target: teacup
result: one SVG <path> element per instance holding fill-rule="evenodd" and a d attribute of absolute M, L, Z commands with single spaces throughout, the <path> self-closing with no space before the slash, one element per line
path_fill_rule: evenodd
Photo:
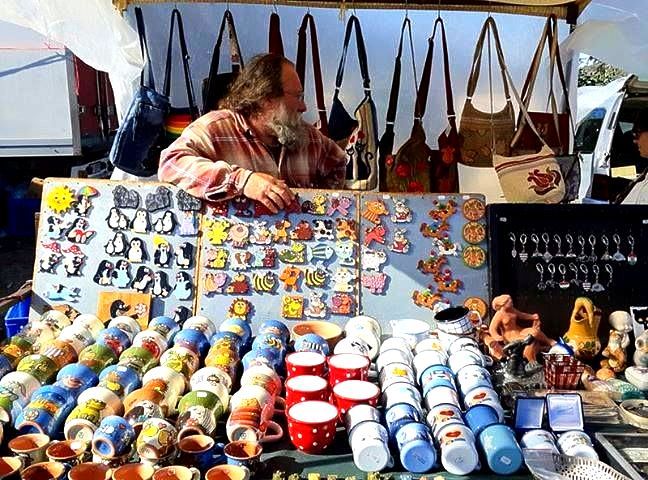
<path fill-rule="evenodd" d="M 327 401 L 329 396 L 327 380 L 321 377 L 312 375 L 300 375 L 290 377 L 285 381 L 286 392 L 286 396 L 285 400 L 287 409 L 296 403 L 308 400 L 314 400 Z"/>
<path fill-rule="evenodd" d="M 339 354 L 331 356 L 328 360 L 329 370 L 329 384 L 333 386 L 342 381 L 354 379 L 357 380 L 367 380 L 370 362 L 369 358 L 365 356 L 354 354 Z"/>
<path fill-rule="evenodd" d="M 396 349 L 391 349 L 389 350 L 385 350 L 380 353 L 376 360 L 376 368 L 379 373 L 388 365 L 394 363 L 398 363 L 402 364 L 411 365 L 413 360 L 413 357 L 411 351 L 407 349 L 406 350 Z"/>
<path fill-rule="evenodd" d="M 195 468 L 190 468 L 182 466 L 168 466 L 158 469 L 153 475 L 153 480 L 200 480 L 200 472 Z"/>
<path fill-rule="evenodd" d="M 406 382 L 415 385 L 416 381 L 414 371 L 410 365 L 402 363 L 391 363 L 383 368 L 379 375 L 379 382 L 382 390 L 386 390 L 391 384 L 397 383 Z"/>
<path fill-rule="evenodd" d="M 111 469 L 106 465 L 98 463 L 86 462 L 74 466 L 69 470 L 68 475 L 69 480 L 111 480 Z M 132 477 L 128 480 L 138 480 Z M 124 480 L 122 476 L 122 480 Z"/>
<path fill-rule="evenodd" d="M 425 420 L 432 430 L 433 435 L 438 441 L 438 435 L 441 429 L 451 424 L 455 424 L 464 425 L 461 409 L 457 406 L 453 404 L 442 404 L 437 405 L 430 410 Z"/>
<path fill-rule="evenodd" d="M 121 457 L 130 451 L 132 442 L 135 438 L 135 433 L 133 428 L 127 421 L 120 417 L 112 415 L 104 418 L 101 422 L 98 429 L 95 431 L 92 442 L 92 450 L 104 458 L 110 458 Z"/>
<path fill-rule="evenodd" d="M 377 406 L 380 395 L 380 390 L 377 385 L 370 382 L 359 380 L 348 380 L 336 384 L 333 388 L 333 392 L 336 404 L 340 412 L 340 420 L 343 420 L 345 415 L 348 410 L 357 405 L 365 405 Z"/>
<path fill-rule="evenodd" d="M 446 366 L 449 357 L 443 352 L 435 350 L 427 350 L 416 354 L 413 360 L 413 364 L 417 379 L 420 382 L 423 373 L 428 368 L 435 365 L 439 365 Z"/>
<path fill-rule="evenodd" d="M 206 472 L 210 468 L 216 464 L 224 462 L 223 444 L 217 444 L 214 439 L 206 435 L 189 435 L 179 440 L 178 445 L 179 455 L 177 461 L 179 465 L 188 466 L 194 466 L 202 472 Z"/>
<path fill-rule="evenodd" d="M 460 350 L 449 356 L 448 361 L 448 365 L 452 371 L 456 374 L 465 366 L 472 365 L 484 366 L 486 363 L 484 356 L 479 351 L 465 347 L 464 349 Z"/>
<path fill-rule="evenodd" d="M 399 337 L 405 339 L 410 349 L 414 348 L 416 344 L 428 337 L 431 329 L 431 325 L 424 321 L 416 319 L 400 319 L 388 321 L 392 329 L 392 337 Z"/>
<path fill-rule="evenodd" d="M 406 339 L 401 337 L 389 337 L 384 340 L 381 345 L 379 349 L 379 354 L 383 354 L 385 352 L 389 350 L 399 350 L 411 353 L 412 349 Z"/>
<path fill-rule="evenodd" d="M 416 406 L 406 403 L 397 403 L 386 409 L 385 416 L 385 422 L 388 430 L 389 438 L 393 440 L 396 434 L 401 427 L 409 423 L 416 422 L 420 422 L 422 415 L 420 409 L 415 407 Z"/>
<path fill-rule="evenodd" d="M 288 377 L 302 375 L 306 375 L 325 376 L 327 371 L 326 358 L 323 354 L 317 352 L 307 351 L 297 351 L 286 356 L 286 372 Z"/>
<path fill-rule="evenodd" d="M 154 462 L 171 454 L 175 448 L 178 433 L 176 427 L 166 420 L 162 418 L 150 418 L 143 422 L 142 428 L 136 440 L 136 450 L 141 459 Z"/>
<path fill-rule="evenodd" d="M 121 466 L 115 469 L 112 474 L 112 480 L 151 480 L 155 471 L 155 469 L 153 465 L 146 463 L 130 463 Z"/>
<path fill-rule="evenodd" d="M 332 444 L 335 438 L 336 426 L 339 415 L 338 409 L 329 403 L 318 401 L 308 401 L 295 404 L 288 409 L 287 413 L 289 434 L 291 442 L 301 451 L 309 453 L 318 453 L 322 451 Z"/>
<path fill-rule="evenodd" d="M 362 404 L 351 407 L 347 412 L 344 419 L 347 433 L 351 432 L 355 426 L 363 422 L 370 421 L 381 423 L 381 415 L 378 409 L 370 405 Z"/>
<path fill-rule="evenodd" d="M 85 455 L 88 449 L 89 444 L 88 443 L 76 440 L 68 440 L 64 441 L 56 441 L 51 443 L 46 450 L 46 455 L 51 462 L 57 462 L 72 466 L 82 463 Z"/>
<path fill-rule="evenodd" d="M 260 443 L 249 441 L 236 441 L 226 444 L 223 451 L 227 459 L 227 464 L 245 467 L 252 472 L 255 472 L 259 465 L 261 455 L 263 448 Z"/>
<path fill-rule="evenodd" d="M 61 480 L 65 478 L 67 470 L 66 466 L 61 463 L 51 462 L 39 462 L 41 463 L 36 463 L 24 469 L 21 474 L 23 480 Z"/>
<path fill-rule="evenodd" d="M 22 459 L 25 465 L 29 465 L 35 463 L 44 462 L 47 458 L 45 452 L 51 441 L 49 435 L 40 434 L 34 433 L 36 434 L 27 434 L 18 436 L 10 440 L 8 444 L 9 449 L 16 455 Z"/>
<path fill-rule="evenodd" d="M 131 317 L 127 316 L 117 316 L 110 320 L 108 324 L 108 328 L 114 327 L 118 328 L 128 334 L 131 340 L 141 331 L 141 326 L 136 320 Z"/>
<path fill-rule="evenodd" d="M 210 469 L 205 476 L 205 480 L 250 480 L 250 473 L 247 468 L 234 465 L 219 465 Z"/>
<path fill-rule="evenodd" d="M 429 390 L 424 398 L 427 409 L 430 410 L 436 406 L 445 403 L 460 406 L 459 402 L 458 395 L 455 389 L 447 386 L 439 386 Z"/>

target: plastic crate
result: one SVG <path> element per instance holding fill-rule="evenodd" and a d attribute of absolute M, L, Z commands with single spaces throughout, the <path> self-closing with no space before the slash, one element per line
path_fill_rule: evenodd
<path fill-rule="evenodd" d="M 544 356 L 544 374 L 546 386 L 550 389 L 577 389 L 581 376 L 585 369 L 585 365 L 574 357 L 570 355 L 560 354 L 548 354 Z"/>
<path fill-rule="evenodd" d="M 7 311 L 4 318 L 5 330 L 6 338 L 9 338 L 16 334 L 28 323 L 29 311 L 31 301 L 31 297 L 26 297 L 26 298 L 11 306 Z"/>

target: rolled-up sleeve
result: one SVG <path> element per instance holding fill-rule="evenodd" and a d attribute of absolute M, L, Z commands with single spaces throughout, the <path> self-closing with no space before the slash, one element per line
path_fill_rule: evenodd
<path fill-rule="evenodd" d="M 196 197 L 208 200 L 223 200 L 233 197 L 242 193 L 242 189 L 252 172 L 222 159 L 217 159 L 211 136 L 209 132 L 209 123 L 200 118 L 187 127 L 179 138 L 161 153 L 158 173 L 159 181 L 172 183 Z"/>

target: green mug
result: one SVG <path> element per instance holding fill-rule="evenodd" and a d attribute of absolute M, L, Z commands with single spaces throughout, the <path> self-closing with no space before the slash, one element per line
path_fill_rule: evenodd
<path fill-rule="evenodd" d="M 141 347 L 130 347 L 123 352 L 120 356 L 118 364 L 121 365 L 130 367 L 137 371 L 141 377 L 148 371 L 157 365 L 158 362 L 154 355 L 148 349 Z"/>
<path fill-rule="evenodd" d="M 179 413 L 183 413 L 192 406 L 200 406 L 212 411 L 217 418 L 223 415 L 225 410 L 220 398 L 215 394 L 209 391 L 198 390 L 196 391 L 192 391 L 184 395 L 180 400 L 178 406 Z"/>
<path fill-rule="evenodd" d="M 17 371 L 28 373 L 38 380 L 43 386 L 53 380 L 59 368 L 57 364 L 53 360 L 46 356 L 41 354 L 33 354 L 25 357 L 18 363 Z"/>
<path fill-rule="evenodd" d="M 112 349 L 105 345 L 96 343 L 83 349 L 80 353 L 78 363 L 82 364 L 93 370 L 95 374 L 100 374 L 103 369 L 117 362 L 117 358 Z"/>

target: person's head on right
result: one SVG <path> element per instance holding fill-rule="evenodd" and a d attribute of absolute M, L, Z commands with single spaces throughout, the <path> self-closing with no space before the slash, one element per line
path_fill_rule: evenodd
<path fill-rule="evenodd" d="M 648 109 L 644 109 L 638 113 L 634 123 L 632 131 L 635 144 L 637 145 L 641 157 L 648 158 Z"/>

